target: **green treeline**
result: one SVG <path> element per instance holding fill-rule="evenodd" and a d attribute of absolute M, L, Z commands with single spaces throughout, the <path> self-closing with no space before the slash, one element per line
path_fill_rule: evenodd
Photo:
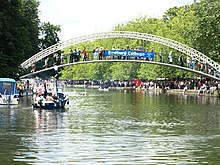
<path fill-rule="evenodd" d="M 38 9 L 39 1 L 35 0 L 1 0 L 0 5 L 0 66 L 0 77 L 8 77 L 15 78 L 19 76 L 19 72 L 22 71 L 19 65 L 34 54 L 47 47 L 59 42 L 58 34 L 56 33 L 60 31 L 60 27 L 53 25 L 49 23 L 44 23 L 40 22 L 38 15 L 39 13 Z"/>
<path fill-rule="evenodd" d="M 220 62 L 220 21 L 220 1 L 212 0 L 201 0 L 201 1 L 193 4 L 180 7 L 171 8 L 167 11 L 166 11 L 161 19 L 144 17 L 137 18 L 128 22 L 116 26 L 113 30 L 118 31 L 131 31 L 152 34 L 172 39 L 189 46 L 203 53 L 217 62 Z M 60 72 L 61 79 L 76 80 L 92 79 L 101 80 L 111 79 L 124 80 L 128 80 L 136 78 L 145 79 L 155 79 L 160 77 L 173 78 L 181 77 L 182 78 L 193 77 L 197 75 L 184 71 L 161 66 L 142 64 L 120 63 L 96 63 L 94 64 L 89 64 L 73 66 L 65 68 Z M 158 53 L 161 51 L 163 56 L 163 62 L 168 62 L 168 54 L 171 50 L 173 53 L 173 62 L 178 65 L 178 58 L 181 54 L 181 53 L 165 46 L 156 43 L 132 39 L 121 39 L 105 39 L 73 46 L 71 47 L 73 50 L 78 47 L 82 50 L 85 47 L 87 51 L 91 51 L 96 47 L 103 47 L 106 49 L 110 49 L 114 47 L 126 48 L 128 46 L 133 49 L 141 47 L 149 50 L 154 49 L 155 53 L 155 61 L 159 61 Z M 64 49 L 66 55 L 69 53 L 69 48 Z M 93 53 L 90 54 L 90 59 L 93 59 Z M 186 57 L 184 54 L 184 58 L 186 61 Z"/>

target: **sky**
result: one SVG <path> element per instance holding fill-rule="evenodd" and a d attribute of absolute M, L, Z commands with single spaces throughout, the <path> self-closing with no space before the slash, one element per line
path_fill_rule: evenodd
<path fill-rule="evenodd" d="M 61 29 L 59 36 L 60 40 L 63 41 L 77 37 L 94 33 L 111 31 L 116 25 L 127 22 L 139 17 L 144 16 L 157 18 L 161 18 L 165 11 L 172 7 L 179 7 L 184 5 L 188 5 L 192 4 L 195 0 L 39 0 L 40 2 L 39 9 L 39 17 L 42 22 L 49 22 L 54 25 L 60 25 Z"/>

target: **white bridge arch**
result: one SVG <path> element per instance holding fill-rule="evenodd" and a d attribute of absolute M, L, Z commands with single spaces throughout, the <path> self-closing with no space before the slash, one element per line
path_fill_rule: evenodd
<path fill-rule="evenodd" d="M 150 34 L 136 32 L 122 31 L 112 31 L 108 32 L 96 33 L 79 37 L 78 37 L 61 42 L 60 42 L 45 49 L 39 52 L 31 57 L 25 61 L 20 65 L 23 68 L 28 68 L 32 66 L 32 64 L 56 52 L 64 48 L 72 45 L 76 45 L 84 42 L 93 41 L 101 39 L 112 38 L 126 38 L 144 40 L 161 44 L 169 47 L 179 51 L 191 57 L 194 57 L 196 60 L 209 65 L 210 66 L 215 69 L 218 75 L 220 74 L 220 65 L 216 62 L 202 53 L 186 45 L 185 45 L 173 40 L 159 36 L 154 35 Z"/>

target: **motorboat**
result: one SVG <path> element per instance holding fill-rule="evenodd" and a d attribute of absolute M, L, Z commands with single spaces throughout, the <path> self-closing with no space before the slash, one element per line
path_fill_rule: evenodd
<path fill-rule="evenodd" d="M 47 100 L 47 99 L 40 96 L 36 96 L 40 98 L 38 99 L 36 99 L 33 104 L 33 108 L 36 109 L 40 108 L 41 109 L 46 109 L 50 110 L 55 109 L 61 109 L 65 108 L 65 105 L 69 103 L 69 99 L 68 101 L 67 97 L 65 97 L 63 93 L 57 93 L 57 96 L 50 100 Z"/>
<path fill-rule="evenodd" d="M 33 108 L 34 109 L 39 109 L 37 108 L 50 110 L 55 109 L 61 109 L 65 108 L 65 105 L 68 104 L 69 104 L 69 100 L 68 96 L 63 93 L 62 87 L 59 86 L 55 83 L 46 83 L 42 86 L 38 85 L 39 90 L 35 95 L 34 99 Z M 43 89 L 40 89 L 41 88 Z M 40 91 L 42 92 L 39 92 Z"/>
<path fill-rule="evenodd" d="M 0 105 L 17 105 L 19 101 L 19 95 L 17 87 L 17 84 L 15 80 L 11 78 L 0 78 Z"/>

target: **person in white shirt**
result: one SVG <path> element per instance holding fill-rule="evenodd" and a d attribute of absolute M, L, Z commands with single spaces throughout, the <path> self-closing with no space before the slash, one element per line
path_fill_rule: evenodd
<path fill-rule="evenodd" d="M 172 64 L 172 52 L 171 50 L 168 56 L 169 62 L 169 64 Z"/>
<path fill-rule="evenodd" d="M 189 56 L 187 56 L 187 61 L 186 59 L 187 64 L 187 68 L 190 68 L 191 66 L 191 60 Z"/>

